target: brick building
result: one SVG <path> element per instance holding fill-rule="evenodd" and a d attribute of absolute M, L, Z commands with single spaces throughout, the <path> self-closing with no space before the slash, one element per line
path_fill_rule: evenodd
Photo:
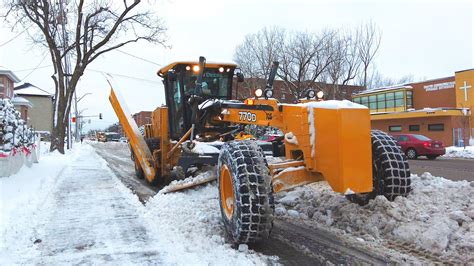
<path fill-rule="evenodd" d="M 139 127 L 146 124 L 151 124 L 151 116 L 152 112 L 150 111 L 141 111 L 141 112 L 134 114 L 133 117 L 138 126 Z"/>
<path fill-rule="evenodd" d="M 0 69 L 0 99 L 5 98 L 12 99 L 14 95 L 14 83 L 20 82 L 20 80 L 12 71 Z"/>
<path fill-rule="evenodd" d="M 355 93 L 362 91 L 364 87 L 349 85 L 333 85 L 320 82 L 316 82 L 303 87 L 312 88 L 317 91 L 322 90 L 325 95 L 324 99 L 333 99 L 333 91 L 336 86 L 338 92 L 335 96 L 335 99 L 340 100 L 346 99 L 347 100 L 351 100 L 351 96 Z M 264 89 L 266 84 L 266 80 L 254 78 L 246 78 L 243 83 L 237 83 L 234 78 L 232 99 L 243 99 L 254 96 L 255 89 L 259 88 Z M 288 88 L 284 81 L 280 80 L 275 80 L 273 86 L 273 97 L 284 103 L 294 103 L 297 99 L 293 93 Z"/>
<path fill-rule="evenodd" d="M 447 145 L 459 145 L 463 143 L 467 143 L 474 138 L 474 117 L 473 113 L 474 103 L 474 68 L 456 72 L 454 76 L 382 88 L 368 90 L 353 95 L 353 101 L 368 106 L 371 112 L 372 128 L 379 129 L 391 133 L 407 133 L 420 134 L 436 140 L 440 140 Z"/>

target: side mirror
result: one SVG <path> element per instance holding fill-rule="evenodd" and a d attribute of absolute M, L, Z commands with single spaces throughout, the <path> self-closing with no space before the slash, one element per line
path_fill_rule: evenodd
<path fill-rule="evenodd" d="M 243 82 L 244 80 L 244 75 L 240 72 L 236 74 L 237 76 L 237 82 Z"/>
<path fill-rule="evenodd" d="M 169 70 L 171 71 L 168 71 L 167 76 L 169 81 L 174 82 L 177 80 L 177 74 L 173 71 Z"/>

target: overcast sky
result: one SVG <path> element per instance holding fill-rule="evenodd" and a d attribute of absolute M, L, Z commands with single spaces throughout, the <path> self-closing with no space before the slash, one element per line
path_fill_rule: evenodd
<path fill-rule="evenodd" d="M 87 128 L 103 128 L 118 121 L 108 100 L 109 87 L 103 75 L 99 71 L 110 73 L 113 77 L 112 83 L 123 95 L 133 113 L 143 110 L 151 111 L 164 102 L 163 87 L 156 73 L 160 67 L 178 59 L 187 59 L 196 60 L 201 54 L 211 61 L 232 61 L 235 47 L 242 42 L 246 34 L 254 33 L 266 26 L 279 26 L 289 30 L 319 31 L 325 28 L 355 27 L 361 23 L 371 20 L 382 30 L 382 43 L 375 61 L 377 69 L 385 76 L 395 78 L 410 74 L 418 80 L 436 78 L 454 75 L 455 71 L 474 67 L 473 36 L 473 17 L 474 1 L 305 1 L 251 1 L 169 0 L 165 1 L 153 0 L 144 0 L 152 4 L 167 26 L 168 44 L 171 49 L 145 43 L 135 44 L 122 49 L 127 52 L 157 63 L 157 65 L 142 61 L 119 52 L 111 52 L 90 65 L 89 69 L 82 78 L 78 87 L 78 96 L 91 92 L 79 102 L 79 110 L 85 109 L 85 115 L 97 115 L 103 112 L 104 119 L 93 118 Z M 44 48 L 31 45 L 27 39 L 27 35 L 23 34 L 7 44 L 0 47 L 0 67 L 12 70 L 22 80 L 19 84 L 29 82 L 53 93 L 54 85 L 50 77 L 53 73 L 51 67 L 40 68 L 33 71 L 27 69 L 52 65 Z M 16 36 L 19 32 L 13 32 L 0 21 L 0 45 Z"/>

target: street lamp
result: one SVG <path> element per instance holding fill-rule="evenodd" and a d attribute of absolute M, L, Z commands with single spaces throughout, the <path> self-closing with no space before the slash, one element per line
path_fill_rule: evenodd
<path fill-rule="evenodd" d="M 77 106 L 78 102 L 82 100 L 85 96 L 90 95 L 93 93 L 85 93 L 85 94 L 78 98 L 77 98 L 76 94 L 74 98 L 75 100 L 75 114 L 76 118 L 75 131 L 75 137 L 76 141 L 79 141 L 80 137 L 79 126 L 79 117 L 78 108 Z"/>

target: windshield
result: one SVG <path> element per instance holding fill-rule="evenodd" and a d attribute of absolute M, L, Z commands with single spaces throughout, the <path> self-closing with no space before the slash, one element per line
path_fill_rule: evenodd
<path fill-rule="evenodd" d="M 120 137 L 121 136 L 117 133 L 106 133 L 106 138 L 109 139 L 119 139 Z"/>
<path fill-rule="evenodd" d="M 206 69 L 203 75 L 202 90 L 202 96 L 206 96 L 220 98 L 228 98 L 229 95 L 230 77 L 229 73 L 223 72 L 219 72 L 218 69 Z M 190 95 L 194 92 L 196 84 L 197 78 L 197 74 L 188 70 L 184 78 L 184 87 L 185 95 Z"/>
<path fill-rule="evenodd" d="M 420 135 L 414 134 L 416 135 L 412 135 L 419 140 L 424 141 L 428 141 L 432 140 L 426 137 L 427 136 Z"/>

